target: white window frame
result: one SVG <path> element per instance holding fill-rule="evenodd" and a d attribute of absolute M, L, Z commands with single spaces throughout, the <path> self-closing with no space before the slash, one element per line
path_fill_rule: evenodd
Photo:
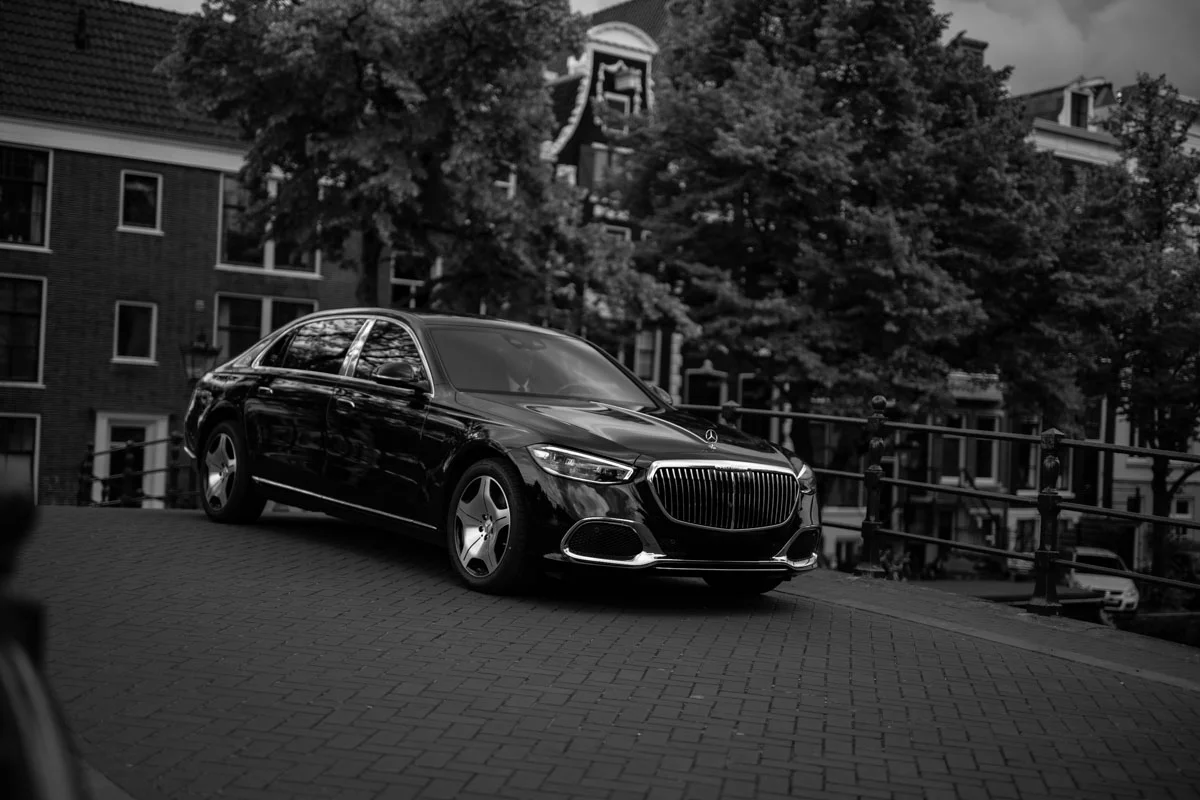
<path fill-rule="evenodd" d="M 217 209 L 216 270 L 249 274 L 267 274 L 277 277 L 295 278 L 301 280 L 323 280 L 322 252 L 318 249 L 313 254 L 313 271 L 309 272 L 280 268 L 275 265 L 275 240 L 268 236 L 263 245 L 263 266 L 250 266 L 223 263 L 224 247 L 223 232 L 225 200 L 224 186 L 227 179 L 237 180 L 236 174 L 222 172 L 219 176 L 217 198 Z M 276 196 L 278 189 L 278 179 L 270 178 L 267 182 L 268 195 L 272 197 Z"/>
<path fill-rule="evenodd" d="M 42 432 L 42 416 L 38 413 L 4 412 L 0 412 L 0 418 L 19 419 L 34 419 L 34 445 L 32 479 L 33 498 L 36 505 L 38 499 L 40 476 L 41 436 Z"/>
<path fill-rule="evenodd" d="M 10 279 L 40 281 L 42 285 L 41 297 L 42 301 L 40 313 L 38 366 L 37 379 L 33 382 L 0 380 L 0 387 L 7 387 L 33 389 L 45 389 L 45 365 L 48 287 L 48 279 L 43 276 L 34 276 L 14 273 L 0 272 L 0 279 Z"/>
<path fill-rule="evenodd" d="M 606 104 L 606 109 L 617 110 L 627 116 L 632 113 L 633 103 L 632 98 L 628 95 L 620 92 L 606 91 L 603 96 Z M 612 109 L 607 104 L 612 101 L 619 101 L 624 109 Z"/>
<path fill-rule="evenodd" d="M 117 229 L 119 232 L 163 236 L 162 221 L 163 211 L 162 204 L 164 180 L 161 173 L 136 170 L 121 170 L 120 174 L 118 208 L 119 212 Z M 127 224 L 124 217 L 125 183 L 128 176 L 155 178 L 156 182 L 156 219 L 153 227 L 149 227 Z"/>
<path fill-rule="evenodd" d="M 517 175 L 514 167 L 508 164 L 508 175 L 507 179 L 494 179 L 493 185 L 504 190 L 505 197 L 510 200 L 516 198 L 517 184 Z"/>
<path fill-rule="evenodd" d="M 241 299 L 256 299 L 261 301 L 259 339 L 265 338 L 274 328 L 267 327 L 273 316 L 272 308 L 275 301 L 290 303 L 312 303 L 312 309 L 309 313 L 314 313 L 320 309 L 318 300 L 310 298 L 302 298 L 273 295 L 219 291 L 214 294 L 212 336 L 211 341 L 219 347 L 220 315 L 220 302 L 222 298 Z M 227 360 L 235 357 L 237 353 L 221 354 L 218 359 Z"/>
<path fill-rule="evenodd" d="M 977 485 L 994 486 L 1000 484 L 1000 464 L 999 453 L 1001 444 L 1001 440 L 971 437 L 974 447 L 972 467 L 977 460 L 977 449 L 980 443 L 986 442 L 991 448 L 991 457 L 990 461 L 991 475 L 986 477 L 971 473 Z M 974 418 L 974 427 L 967 430 L 982 431 L 988 430 L 979 427 L 979 420 L 986 418 L 994 420 L 995 425 L 990 432 L 999 432 L 1003 430 L 1003 415 L 997 412 L 977 413 Z"/>
<path fill-rule="evenodd" d="M 632 231 L 629 227 L 609 224 L 603 224 L 602 227 L 605 234 L 622 241 L 628 242 L 632 241 Z"/>
<path fill-rule="evenodd" d="M 1172 501 L 1172 508 L 1170 518 L 1175 519 L 1192 520 L 1194 516 L 1195 505 L 1192 497 L 1182 497 L 1176 496 Z M 1186 512 L 1178 512 L 1177 509 L 1179 503 L 1186 503 Z"/>
<path fill-rule="evenodd" d="M 154 302 L 123 300 L 117 300 L 114 304 L 113 331 L 113 350 L 112 363 L 157 366 L 158 304 Z M 151 309 L 150 354 L 149 357 L 142 357 L 122 355 L 118 352 L 119 324 L 121 310 L 122 306 Z"/>
<path fill-rule="evenodd" d="M 0 249 L 51 254 L 52 203 L 54 180 L 55 151 L 44 147 L 13 143 L 0 139 L 0 147 L 8 147 L 16 149 L 31 150 L 44 152 L 48 155 L 47 169 L 44 230 L 43 245 L 31 245 L 0 241 Z"/>
<path fill-rule="evenodd" d="M 946 418 L 937 424 L 946 427 L 953 427 L 948 424 L 949 418 L 956 417 L 960 420 L 962 424 L 957 428 L 965 433 L 961 434 L 953 434 L 937 433 L 932 436 L 936 444 L 937 464 L 939 471 L 939 483 L 945 485 L 958 485 L 962 478 L 962 471 L 965 467 L 966 459 L 967 442 L 966 431 L 966 416 L 963 412 L 946 413 Z M 945 439 L 953 439 L 958 441 L 958 455 L 954 474 L 950 475 L 946 474 L 942 447 Z"/>

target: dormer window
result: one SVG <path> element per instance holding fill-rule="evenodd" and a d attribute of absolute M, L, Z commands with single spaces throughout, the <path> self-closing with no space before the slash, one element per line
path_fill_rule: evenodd
<path fill-rule="evenodd" d="M 624 115 L 629 115 L 631 111 L 632 99 L 629 95 L 611 92 L 605 93 L 605 102 L 607 107 Z"/>
<path fill-rule="evenodd" d="M 1074 127 L 1087 129 L 1089 125 L 1091 100 L 1091 94 L 1083 92 L 1070 92 L 1070 125 Z"/>

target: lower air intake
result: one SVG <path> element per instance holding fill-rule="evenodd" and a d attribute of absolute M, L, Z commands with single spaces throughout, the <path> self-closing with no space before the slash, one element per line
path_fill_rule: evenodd
<path fill-rule="evenodd" d="M 631 559 L 638 555 L 643 549 L 642 541 L 636 531 L 625 525 L 603 522 L 596 522 L 583 524 L 572 534 L 567 543 L 567 548 L 575 555 L 606 559 L 625 560 Z"/>

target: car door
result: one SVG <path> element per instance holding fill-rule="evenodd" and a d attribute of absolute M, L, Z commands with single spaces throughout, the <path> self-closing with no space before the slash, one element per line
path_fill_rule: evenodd
<path fill-rule="evenodd" d="M 330 490 L 336 500 L 410 522 L 420 517 L 418 491 L 423 479 L 423 470 L 418 457 L 429 395 L 409 389 L 386 386 L 374 382 L 374 375 L 385 363 L 404 362 L 411 365 L 419 378 L 429 381 L 428 370 L 411 331 L 400 321 L 378 318 L 370 323 L 356 357 L 352 356 L 343 385 L 335 391 L 327 419 L 328 451 L 325 473 Z"/>
<path fill-rule="evenodd" d="M 244 417 L 252 443 L 252 472 L 259 479 L 275 486 L 318 496 L 326 495 L 323 479 L 326 456 L 326 418 L 346 358 L 365 317 L 332 317 L 303 324 L 291 333 L 277 367 L 266 368 L 244 405 Z M 273 356 L 273 350 L 264 355 Z"/>

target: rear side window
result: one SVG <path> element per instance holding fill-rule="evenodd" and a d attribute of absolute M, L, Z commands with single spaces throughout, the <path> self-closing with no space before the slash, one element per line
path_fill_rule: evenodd
<path fill-rule="evenodd" d="M 281 367 L 292 335 L 290 332 L 276 339 L 266 351 L 259 362 L 259 367 L 274 368 Z"/>
<path fill-rule="evenodd" d="M 281 368 L 328 374 L 338 374 L 352 343 L 364 322 L 363 318 L 334 318 L 313 321 L 299 327 L 295 332 L 281 364 Z"/>

